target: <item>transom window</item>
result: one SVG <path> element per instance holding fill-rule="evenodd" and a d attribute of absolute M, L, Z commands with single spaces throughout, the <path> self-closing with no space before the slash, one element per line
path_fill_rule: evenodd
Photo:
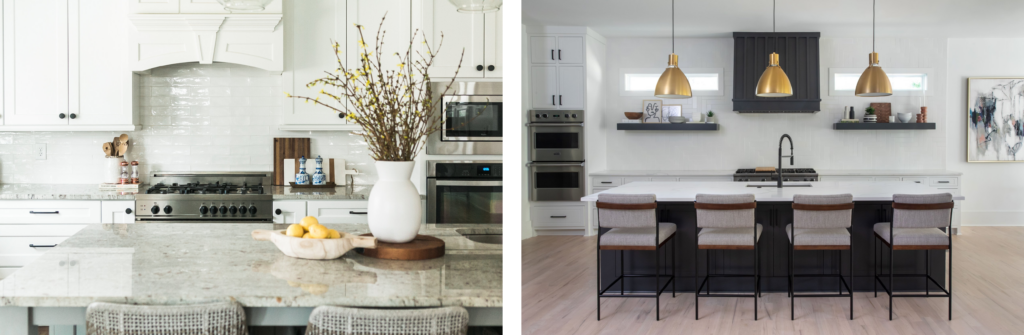
<path fill-rule="evenodd" d="M 931 95 L 928 86 L 928 80 L 932 69 L 914 69 L 884 68 L 892 86 L 894 96 L 912 96 Z M 853 96 L 857 83 L 864 69 L 848 68 L 830 68 L 829 71 L 830 78 L 829 89 L 829 96 Z"/>
<path fill-rule="evenodd" d="M 653 96 L 654 89 L 661 75 L 664 71 L 664 68 L 652 68 L 648 69 L 621 69 L 620 91 L 620 95 L 627 96 Z M 681 68 L 688 80 L 694 95 L 703 95 L 710 96 L 723 94 L 723 69 L 717 68 L 689 69 L 685 68 Z"/>

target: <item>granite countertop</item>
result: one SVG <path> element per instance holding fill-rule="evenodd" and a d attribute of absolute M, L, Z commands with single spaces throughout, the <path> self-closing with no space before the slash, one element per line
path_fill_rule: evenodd
<path fill-rule="evenodd" d="M 601 170 L 588 173 L 591 176 L 728 176 L 732 176 L 736 170 Z M 824 176 L 961 176 L 962 172 L 943 170 L 838 170 L 816 169 L 818 174 Z M 783 168 L 790 168 L 788 165 Z"/>
<path fill-rule="evenodd" d="M 635 182 L 603 191 L 598 193 L 633 194 L 655 194 L 657 201 L 666 202 L 694 202 L 696 194 L 739 194 L 750 193 L 755 195 L 756 202 L 791 202 L 795 194 L 837 194 L 852 193 L 854 201 L 892 201 L 893 194 L 914 194 L 947 193 L 948 190 L 930 187 L 923 184 L 919 184 L 903 182 L 829 182 L 822 182 L 804 183 L 797 182 L 785 184 L 808 184 L 812 187 L 789 187 L 778 189 L 775 182 Z M 596 193 L 581 198 L 582 201 L 595 202 L 598 197 Z M 954 200 L 965 200 L 964 196 L 954 195 Z M 764 185 L 763 187 L 748 187 L 749 184 Z"/>
<path fill-rule="evenodd" d="M 0 189 L 0 200 L 135 200 L 135 192 L 113 191 L 101 191 L 97 184 L 1 184 Z M 367 200 L 373 185 L 354 185 L 350 187 L 341 186 L 333 189 L 311 191 L 307 190 L 297 191 L 288 186 L 270 186 L 267 191 L 273 195 L 273 200 Z M 140 189 L 145 190 L 149 185 L 142 185 Z M 422 200 L 426 195 L 421 195 Z"/>
<path fill-rule="evenodd" d="M 304 260 L 285 256 L 270 242 L 253 241 L 250 232 L 256 229 L 282 229 L 284 225 L 260 224 L 108 224 L 88 226 L 56 247 L 0 282 L 0 306 L 59 307 L 84 307 L 95 301 L 137 304 L 190 304 L 218 301 L 237 301 L 247 307 L 312 307 L 326 305 L 377 307 L 426 307 L 439 306 L 502 307 L 502 245 L 477 243 L 460 236 L 459 229 L 469 229 L 476 233 L 501 233 L 501 224 L 421 226 L 420 234 L 436 236 L 446 242 L 446 256 L 437 259 L 420 261 L 394 261 L 369 258 L 352 251 L 335 260 Z M 357 234 L 369 232 L 366 224 L 325 224 L 330 228 Z"/>

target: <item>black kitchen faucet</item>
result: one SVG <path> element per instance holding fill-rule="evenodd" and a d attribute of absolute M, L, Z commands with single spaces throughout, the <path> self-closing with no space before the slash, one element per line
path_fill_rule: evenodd
<path fill-rule="evenodd" d="M 793 143 L 792 139 L 789 134 L 784 134 L 780 139 L 778 155 L 778 165 L 777 174 L 778 172 L 777 187 L 779 188 L 783 188 L 782 163 L 782 158 L 786 157 L 790 158 L 790 165 L 792 166 L 794 163 L 793 147 Z M 783 140 L 787 139 L 789 140 L 790 148 L 790 155 L 786 156 L 782 156 L 783 144 Z"/>

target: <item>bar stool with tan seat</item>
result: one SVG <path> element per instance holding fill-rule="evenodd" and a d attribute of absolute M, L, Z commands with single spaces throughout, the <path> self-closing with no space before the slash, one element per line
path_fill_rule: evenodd
<path fill-rule="evenodd" d="M 671 249 L 671 275 L 664 285 L 661 284 L 663 262 L 664 258 L 661 254 L 662 247 L 676 235 L 676 224 L 658 221 L 656 197 L 652 194 L 598 194 L 598 240 L 597 264 L 598 286 L 597 320 L 600 320 L 600 298 L 656 298 L 656 320 L 660 320 L 660 295 L 671 283 L 673 287 L 673 297 L 675 297 L 675 268 L 674 245 Z M 655 274 L 625 274 L 623 253 L 627 251 L 655 251 Z M 618 249 L 620 256 L 620 275 L 603 289 L 601 283 L 601 251 Z M 655 277 L 655 293 L 651 295 L 643 294 L 624 295 L 625 278 L 636 278 L 638 277 Z M 621 280 L 620 295 L 604 293 Z M 612 228 L 602 234 L 600 228 Z"/>
<path fill-rule="evenodd" d="M 915 297 L 919 298 L 948 297 L 949 320 L 952 319 L 951 277 L 952 269 L 952 243 L 951 224 L 954 204 L 951 193 L 940 193 L 938 194 L 894 194 L 892 203 L 893 213 L 892 221 L 874 224 L 875 243 L 879 250 L 878 241 L 889 248 L 889 272 L 887 276 L 878 274 L 878 267 L 881 262 L 881 252 L 877 252 L 878 258 L 873 268 L 875 272 L 875 296 L 877 297 L 878 284 L 882 284 L 889 296 L 889 319 L 892 320 L 894 297 Z M 925 274 L 893 274 L 893 254 L 894 250 L 925 250 Z M 949 273 L 949 282 L 945 290 L 930 274 L 929 250 L 948 250 Z M 893 277 L 923 277 L 925 281 L 925 294 L 893 294 Z M 942 295 L 930 294 L 929 281 L 939 287 L 946 294 Z M 888 286 L 880 279 L 888 276 Z M 945 232 L 939 229 L 944 228 Z"/>
<path fill-rule="evenodd" d="M 321 306 L 315 308 L 310 315 L 305 335 L 340 335 L 363 334 L 419 334 L 442 335 L 464 335 L 468 333 L 469 314 L 465 308 L 457 306 L 417 309 L 388 309 L 354 308 L 338 306 Z"/>
<path fill-rule="evenodd" d="M 756 207 L 755 196 L 750 194 L 714 195 L 706 194 L 696 194 L 695 204 L 697 223 L 695 229 L 701 229 L 695 235 L 696 240 L 694 253 L 695 319 L 699 319 L 699 297 L 753 297 L 755 310 L 754 316 L 757 321 L 757 300 L 760 293 L 759 258 L 756 246 L 763 229 L 761 224 L 756 223 L 754 213 Z M 699 276 L 698 267 L 698 256 L 699 250 L 706 250 L 706 256 L 713 250 L 752 250 L 754 255 L 754 275 L 726 274 L 710 274 L 708 265 L 706 260 L 704 279 L 698 283 Z M 753 294 L 710 294 L 710 287 L 703 296 L 699 291 L 708 283 L 709 277 L 754 277 Z"/>
<path fill-rule="evenodd" d="M 853 286 L 853 251 L 850 232 L 846 230 L 851 228 L 853 203 L 852 194 L 821 195 L 804 195 L 796 194 L 793 200 L 793 223 L 785 227 L 787 238 L 790 243 L 789 258 L 789 295 L 791 299 L 791 320 L 794 320 L 795 297 L 850 297 L 850 319 L 853 320 L 853 295 L 851 287 Z M 848 284 L 841 274 L 841 256 L 837 255 L 839 260 L 835 274 L 795 274 L 794 257 L 795 251 L 824 250 L 835 251 L 838 255 L 844 250 L 850 250 L 850 280 Z M 839 294 L 795 294 L 794 282 L 796 277 L 836 277 L 839 285 Z M 844 285 L 848 294 L 841 293 Z"/>
<path fill-rule="evenodd" d="M 96 302 L 89 305 L 86 310 L 86 333 L 90 335 L 137 335 L 160 334 L 208 334 L 241 335 L 247 334 L 245 314 L 242 306 L 236 302 L 229 302 L 193 305 L 148 306 Z"/>

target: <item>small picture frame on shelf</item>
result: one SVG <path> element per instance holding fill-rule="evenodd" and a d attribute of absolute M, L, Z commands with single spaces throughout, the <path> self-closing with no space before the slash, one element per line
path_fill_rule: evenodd
<path fill-rule="evenodd" d="M 662 105 L 662 123 L 669 123 L 669 117 L 676 116 L 682 116 L 682 105 L 676 104 L 672 104 L 668 105 Z"/>
<path fill-rule="evenodd" d="M 643 100 L 642 111 L 643 114 L 642 119 L 642 123 L 662 123 L 662 100 Z"/>

